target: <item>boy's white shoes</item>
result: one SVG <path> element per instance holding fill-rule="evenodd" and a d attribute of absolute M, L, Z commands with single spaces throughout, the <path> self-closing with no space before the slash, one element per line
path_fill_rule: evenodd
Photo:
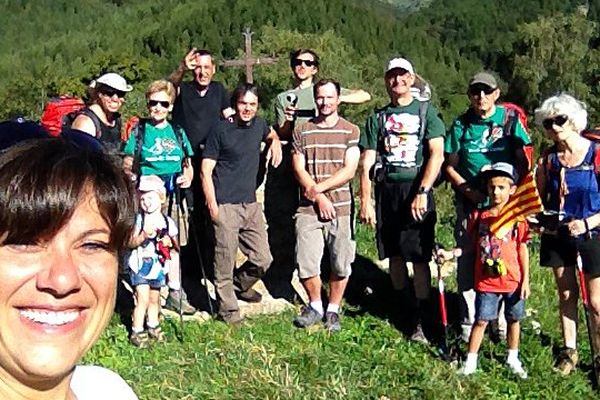
<path fill-rule="evenodd" d="M 521 379 L 525 379 L 529 378 L 527 373 L 524 369 L 520 360 L 516 358 L 516 360 L 507 361 L 506 364 L 507 368 Z"/>
<path fill-rule="evenodd" d="M 520 360 L 516 360 L 506 361 L 506 367 L 513 373 L 522 379 L 528 379 L 528 374 L 524 369 Z M 462 367 L 458 370 L 458 374 L 462 376 L 467 376 L 471 375 L 476 372 L 477 368 L 477 364 L 473 363 L 465 362 Z"/>
<path fill-rule="evenodd" d="M 477 369 L 477 364 L 475 363 L 471 363 L 465 362 L 462 367 L 458 370 L 458 374 L 464 376 L 468 376 L 473 374 Z"/>

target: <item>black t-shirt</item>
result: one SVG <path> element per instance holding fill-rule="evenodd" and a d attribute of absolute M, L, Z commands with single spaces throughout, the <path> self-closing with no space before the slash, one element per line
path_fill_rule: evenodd
<path fill-rule="evenodd" d="M 256 201 L 256 186 L 260 155 L 260 147 L 270 130 L 268 124 L 261 117 L 256 117 L 249 126 L 242 126 L 224 120 L 217 123 L 211 131 L 206 141 L 203 157 L 216 160 L 216 165 L 212 175 L 216 193 L 217 204 L 224 204 L 251 203 Z"/>
<path fill-rule="evenodd" d="M 230 100 L 227 91 L 221 83 L 212 81 L 209 85 L 207 90 L 204 96 L 200 96 L 194 81 L 189 82 L 183 82 L 180 87 L 180 92 L 175 102 L 173 112 L 173 122 L 178 125 L 184 128 L 193 147 L 196 152 L 199 144 L 204 144 L 213 124 L 222 119 L 222 111 L 230 106 Z"/>

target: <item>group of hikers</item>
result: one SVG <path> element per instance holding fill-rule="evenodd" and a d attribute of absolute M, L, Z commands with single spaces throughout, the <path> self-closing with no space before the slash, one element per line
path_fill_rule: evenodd
<path fill-rule="evenodd" d="M 195 311 L 182 287 L 180 254 L 191 233 L 202 248 L 196 261 L 213 266 L 218 319 L 233 325 L 242 322 L 238 301 L 261 302 L 261 294 L 252 288 L 272 264 L 263 210 L 255 195 L 263 152 L 270 168 L 278 168 L 291 151 L 291 170 L 286 179 L 296 182 L 297 202 L 293 204 L 295 231 L 294 263 L 309 300 L 292 323 L 301 329 L 321 323 L 332 334 L 341 329 L 340 308 L 355 256 L 352 179 L 359 174 L 359 221 L 375 227 L 379 259 L 389 259 L 389 271 L 399 306 L 415 315 L 411 340 L 428 343 L 422 327 L 431 291 L 431 256 L 443 261 L 456 258 L 461 335 L 469 350 L 460 372 L 468 376 L 477 370 L 477 353 L 489 322 L 495 335 L 508 341 L 507 367 L 522 379 L 528 376 L 518 356 L 520 321 L 525 315 L 525 301 L 530 294 L 528 242 L 531 228 L 541 232 L 540 264 L 554 270 L 564 346 L 557 356 L 555 369 L 567 375 L 577 366 L 578 283 L 576 265 L 581 261 L 590 302 L 593 347 L 600 350 L 600 197 L 597 176 L 600 171 L 600 147 L 581 135 L 587 125 L 586 105 L 566 93 L 546 98 L 535 112 L 535 120 L 553 144 L 536 163 L 531 160 L 531 141 L 518 107 L 498 102 L 501 92 L 494 74 L 480 71 L 470 79 L 466 91 L 471 106 L 446 128 L 431 100 L 431 88 L 405 57 L 389 59 L 383 76 L 390 103 L 370 114 L 363 130 L 338 115 L 340 103 L 361 103 L 371 100 L 367 91 L 346 89 L 333 79 L 316 79 L 321 60 L 311 49 L 300 49 L 289 54 L 295 87 L 278 95 L 275 101 L 276 121 L 271 125 L 257 115 L 259 96 L 256 85 L 242 83 L 230 95 L 222 84 L 213 80 L 217 65 L 210 51 L 191 49 L 168 79 L 152 82 L 145 93 L 149 116 L 137 120 L 124 143 L 119 110 L 132 88 L 120 74 L 106 73 L 90 84 L 90 104 L 76 115 L 68 131 L 84 131 L 121 155 L 122 168 L 138 190 L 139 208 L 127 263 L 136 301 L 132 322 L 131 343 L 141 348 L 164 338 L 159 322 L 161 286 L 169 286 L 165 306 L 188 314 Z M 545 212 L 533 225 L 522 217 L 500 233 L 490 228 L 500 219 L 521 181 L 533 171 Z M 443 178 L 454 188 L 456 210 L 455 249 L 434 251 L 436 211 L 433 188 Z M 329 295 L 323 302 L 320 265 L 326 245 L 330 259 Z M 238 248 L 247 258 L 243 265 L 235 266 Z M 413 287 L 409 287 L 408 265 L 413 267 Z M 183 81 L 189 71 L 193 80 Z"/>

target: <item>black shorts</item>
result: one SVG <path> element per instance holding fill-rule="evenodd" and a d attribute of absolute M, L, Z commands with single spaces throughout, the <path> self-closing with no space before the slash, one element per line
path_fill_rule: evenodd
<path fill-rule="evenodd" d="M 558 267 L 562 266 L 571 267 L 576 267 L 576 261 L 578 251 L 582 259 L 583 270 L 588 275 L 592 277 L 600 276 L 600 236 L 590 239 L 578 241 L 572 241 L 553 235 L 544 234 L 541 236 L 540 257 L 540 265 L 547 267 Z"/>
<path fill-rule="evenodd" d="M 411 214 L 411 205 L 417 190 L 412 182 L 379 182 L 375 186 L 377 210 L 377 242 L 380 259 L 398 256 L 409 262 L 427 262 L 431 259 L 435 237 L 435 230 L 436 216 L 434 199 L 432 193 L 428 192 L 428 210 L 423 221 L 415 221 Z"/>

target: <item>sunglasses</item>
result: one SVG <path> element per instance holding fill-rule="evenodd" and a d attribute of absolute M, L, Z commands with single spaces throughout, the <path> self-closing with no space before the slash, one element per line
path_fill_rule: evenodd
<path fill-rule="evenodd" d="M 170 107 L 171 103 L 168 101 L 149 100 L 148 101 L 147 103 L 149 107 L 154 107 L 160 104 L 161 106 L 161 107 L 165 108 L 165 109 Z"/>
<path fill-rule="evenodd" d="M 104 88 L 100 90 L 100 93 L 108 97 L 112 97 L 116 94 L 118 98 L 124 98 L 126 93 L 122 91 L 112 88 Z"/>
<path fill-rule="evenodd" d="M 310 60 L 300 59 L 296 58 L 298 59 L 294 59 L 292 62 L 293 67 L 295 67 L 299 66 L 303 64 L 307 67 L 313 67 L 318 66 L 318 62 L 316 61 Z"/>
<path fill-rule="evenodd" d="M 496 89 L 484 84 L 474 84 L 476 85 L 471 85 L 468 89 L 468 94 L 472 96 L 480 95 L 482 91 L 485 95 L 489 95 L 493 93 Z"/>
<path fill-rule="evenodd" d="M 552 129 L 554 125 L 561 127 L 568 121 L 568 116 L 562 114 L 552 118 L 548 118 L 543 120 L 542 123 L 543 127 L 547 130 L 548 130 Z"/>

